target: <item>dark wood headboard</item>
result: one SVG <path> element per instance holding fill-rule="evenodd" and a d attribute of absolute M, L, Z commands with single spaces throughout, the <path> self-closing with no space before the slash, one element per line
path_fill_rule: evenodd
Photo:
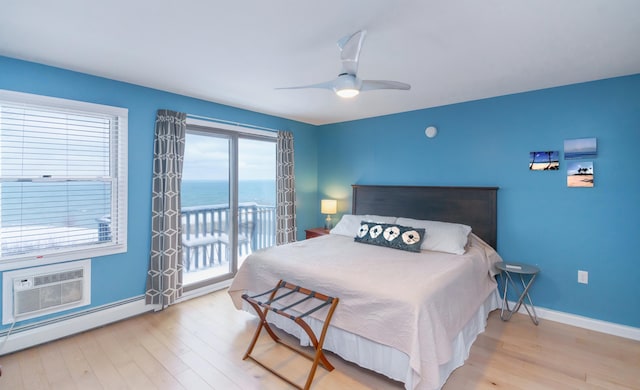
<path fill-rule="evenodd" d="M 494 248 L 497 248 L 497 193 L 498 187 L 448 187 L 402 186 L 353 185 L 352 213 L 358 215 L 371 214 L 460 223 L 471 226 L 473 232 Z"/>

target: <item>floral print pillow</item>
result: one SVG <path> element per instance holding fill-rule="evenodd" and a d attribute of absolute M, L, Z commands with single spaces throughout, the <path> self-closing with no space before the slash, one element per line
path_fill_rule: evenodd
<path fill-rule="evenodd" d="M 382 246 L 409 251 L 414 252 L 420 252 L 421 244 L 425 236 L 425 229 L 421 228 L 416 228 L 393 224 L 389 224 L 373 222 L 362 221 L 359 229 L 354 241 L 364 243 Z"/>

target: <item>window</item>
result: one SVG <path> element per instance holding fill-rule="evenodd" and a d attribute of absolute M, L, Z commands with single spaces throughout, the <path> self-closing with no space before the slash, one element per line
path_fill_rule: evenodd
<path fill-rule="evenodd" d="M 0 90 L 0 264 L 19 262 L 19 266 L 30 266 L 122 252 L 126 252 L 127 180 L 127 132 L 128 110 L 120 108 Z"/>

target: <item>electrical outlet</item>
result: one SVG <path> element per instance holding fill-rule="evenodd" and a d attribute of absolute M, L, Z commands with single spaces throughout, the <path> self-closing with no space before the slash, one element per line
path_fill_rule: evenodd
<path fill-rule="evenodd" d="M 584 284 L 588 284 L 588 272 L 586 271 L 578 270 L 578 283 Z"/>

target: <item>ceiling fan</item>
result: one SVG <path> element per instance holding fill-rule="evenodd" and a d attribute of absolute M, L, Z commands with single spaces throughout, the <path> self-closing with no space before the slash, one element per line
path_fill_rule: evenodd
<path fill-rule="evenodd" d="M 366 33 L 365 29 L 344 37 L 336 43 L 341 53 L 342 69 L 337 78 L 333 80 L 321 83 L 295 87 L 276 88 L 279 89 L 294 89 L 317 88 L 333 90 L 339 96 L 345 98 L 350 98 L 356 96 L 362 91 L 385 89 L 410 90 L 410 85 L 402 82 L 382 80 L 363 80 L 357 77 L 357 73 L 359 56 Z"/>

